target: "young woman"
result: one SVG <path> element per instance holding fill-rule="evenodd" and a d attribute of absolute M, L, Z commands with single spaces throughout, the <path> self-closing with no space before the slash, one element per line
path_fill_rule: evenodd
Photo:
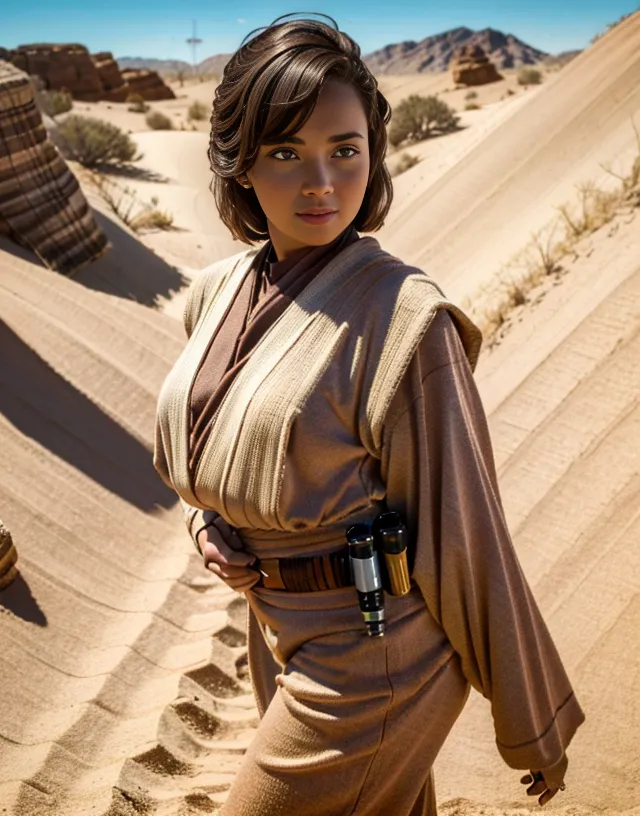
<path fill-rule="evenodd" d="M 385 252 L 374 237 L 358 235 L 380 229 L 392 201 L 392 185 L 384 161 L 390 109 L 353 40 L 334 26 L 311 19 L 278 19 L 233 54 L 214 97 L 209 155 L 214 176 L 213 190 L 220 215 L 235 237 L 246 243 L 265 242 L 206 268 L 192 284 L 184 316 L 188 343 L 165 382 L 159 399 L 155 465 L 183 502 L 188 526 L 207 567 L 249 600 L 249 665 L 261 723 L 224 807 L 225 816 L 319 816 L 436 814 L 431 766 L 474 685 L 491 703 L 498 749 L 510 767 L 530 770 L 521 780 L 543 805 L 564 785 L 567 746 L 584 717 L 516 557 L 505 522 L 486 419 L 472 374 L 482 342 L 479 330 L 426 273 Z M 407 595 L 383 595 L 387 626 L 384 637 L 368 637 L 346 552 L 348 527 L 372 522 L 382 510 L 399 512 L 408 531 L 411 584 Z"/>

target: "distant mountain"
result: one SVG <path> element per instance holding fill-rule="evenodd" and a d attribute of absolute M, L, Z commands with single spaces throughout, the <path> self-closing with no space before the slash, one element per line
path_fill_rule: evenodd
<path fill-rule="evenodd" d="M 199 72 L 202 74 L 214 74 L 221 78 L 222 76 L 223 70 L 232 55 L 230 54 L 222 54 L 210 57 L 206 59 L 199 64 Z"/>
<path fill-rule="evenodd" d="M 165 60 L 152 58 L 134 57 L 117 57 L 116 60 L 121 69 L 130 68 L 156 70 L 160 75 L 175 74 L 182 69 L 186 76 L 190 76 L 194 73 L 192 64 L 179 60 Z M 198 75 L 213 74 L 221 76 L 224 67 L 230 58 L 232 54 L 224 54 L 210 57 L 199 63 L 197 67 Z"/>
<path fill-rule="evenodd" d="M 184 70 L 186 74 L 192 73 L 192 64 L 179 60 L 166 60 L 153 58 L 133 57 L 124 57 L 116 57 L 116 61 L 121 69 L 128 69 L 126 68 L 154 70 L 160 74 L 171 73 L 175 73 L 180 70 Z"/>
<path fill-rule="evenodd" d="M 461 46 L 479 44 L 498 69 L 515 68 L 525 65 L 532 65 L 554 59 L 551 55 L 526 44 L 513 35 L 487 28 L 480 31 L 474 31 L 464 26 L 446 32 L 428 37 L 420 41 L 406 41 L 390 45 L 364 56 L 364 60 L 375 75 L 392 74 L 436 73 L 447 71 L 456 52 Z M 118 57 L 117 61 L 121 68 L 149 68 L 161 74 L 173 73 L 183 69 L 188 76 L 193 70 L 192 66 L 185 61 L 151 59 L 135 57 Z M 213 55 L 198 64 L 198 74 L 221 75 L 232 54 Z"/>
<path fill-rule="evenodd" d="M 497 69 L 515 68 L 525 65 L 534 65 L 549 57 L 547 53 L 526 44 L 513 35 L 506 35 L 489 27 L 478 32 L 465 27 L 460 27 L 446 32 L 428 37 L 419 42 L 409 41 L 388 45 L 370 54 L 364 56 L 364 61 L 375 75 L 394 74 L 438 73 L 447 71 L 457 51 L 464 45 L 480 45 Z"/>

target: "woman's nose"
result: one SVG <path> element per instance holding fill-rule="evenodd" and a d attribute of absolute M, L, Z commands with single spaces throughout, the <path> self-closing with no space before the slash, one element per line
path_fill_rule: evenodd
<path fill-rule="evenodd" d="M 314 194 L 320 197 L 329 194 L 333 191 L 333 185 L 328 168 L 321 165 L 316 165 L 307 170 L 303 184 L 303 192 L 307 194 Z"/>

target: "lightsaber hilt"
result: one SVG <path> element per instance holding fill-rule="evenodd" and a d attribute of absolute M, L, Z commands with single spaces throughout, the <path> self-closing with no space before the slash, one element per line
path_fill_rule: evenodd
<path fill-rule="evenodd" d="M 384 598 L 381 573 L 376 550 L 374 537 L 370 530 L 369 525 L 361 523 L 350 526 L 346 534 L 349 547 L 350 562 L 358 596 L 359 604 L 366 626 L 368 635 L 374 637 L 380 637 L 384 635 L 385 629 L 385 621 Z"/>
<path fill-rule="evenodd" d="M 379 548 L 383 554 L 386 571 L 384 577 L 387 591 L 393 596 L 402 596 L 408 594 L 411 589 L 410 576 L 407 558 L 407 536 L 406 529 L 399 514 L 393 511 L 388 511 L 380 514 L 375 520 L 373 527 L 374 534 Z"/>

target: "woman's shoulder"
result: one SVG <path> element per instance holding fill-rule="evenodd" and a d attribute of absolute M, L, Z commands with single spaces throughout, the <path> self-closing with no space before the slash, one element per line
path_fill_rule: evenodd
<path fill-rule="evenodd" d="M 426 348 L 431 353 L 434 359 L 457 353 L 462 349 L 473 370 L 476 365 L 482 343 L 482 334 L 478 326 L 465 311 L 448 297 L 436 278 L 423 268 L 412 265 L 384 250 L 376 240 L 372 239 L 362 249 L 362 259 L 369 258 L 372 264 L 383 270 L 383 274 L 378 275 L 369 302 L 386 305 L 386 309 L 392 311 L 391 332 L 415 334 L 419 350 Z"/>

